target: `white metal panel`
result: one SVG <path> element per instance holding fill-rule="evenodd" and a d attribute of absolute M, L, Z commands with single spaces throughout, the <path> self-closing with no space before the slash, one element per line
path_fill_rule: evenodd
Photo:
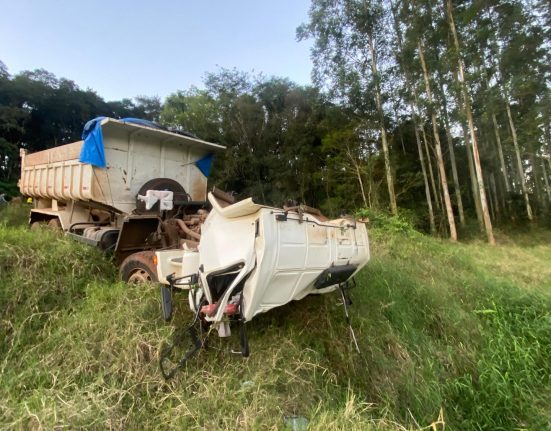
<path fill-rule="evenodd" d="M 107 168 L 101 169 L 78 161 L 83 142 L 81 141 L 30 154 L 22 154 L 20 190 L 23 195 L 66 201 L 72 200 L 83 201 L 91 200 L 108 205 L 127 213 L 134 209 L 136 196 L 144 183 L 155 178 L 170 178 L 181 184 L 193 200 L 206 200 L 207 179 L 193 163 L 207 154 L 225 147 L 197 139 L 139 125 L 124 123 L 111 119 L 102 120 L 102 128 Z"/>
<path fill-rule="evenodd" d="M 314 282 L 324 270 L 332 266 L 352 264 L 361 269 L 370 258 L 365 224 L 342 220 L 323 222 L 308 213 L 300 221 L 297 213 L 289 213 L 286 220 L 276 220 L 276 214 L 283 214 L 283 210 L 256 205 L 249 199 L 223 208 L 209 195 L 213 208 L 202 228 L 203 233 L 199 247 L 200 261 L 204 269 L 201 275 L 202 283 L 208 287 L 208 273 L 227 269 L 239 262 L 245 264 L 239 275 L 248 274 L 243 290 L 244 316 L 249 321 L 255 315 L 294 300 L 300 299 L 311 293 L 323 293 L 333 290 L 338 286 L 332 286 L 319 290 L 313 287 Z M 207 320 L 220 321 L 226 302 L 233 294 L 228 290 L 220 300 L 217 314 Z M 208 301 L 212 300 L 207 287 L 206 292 Z"/>
<path fill-rule="evenodd" d="M 193 250 L 162 250 L 156 252 L 158 262 L 157 267 L 157 272 L 159 280 L 162 284 L 169 284 L 165 277 L 173 274 L 177 277 L 183 277 L 197 274 L 200 265 L 198 252 Z"/>

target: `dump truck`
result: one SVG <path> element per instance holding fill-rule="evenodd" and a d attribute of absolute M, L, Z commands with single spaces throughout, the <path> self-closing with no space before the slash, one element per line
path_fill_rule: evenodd
<path fill-rule="evenodd" d="M 166 321 L 171 320 L 174 294 L 187 293 L 187 300 L 194 317 L 187 329 L 192 346 L 176 364 L 172 357 L 175 343 L 161 353 L 161 371 L 169 379 L 189 358 L 206 345 L 210 333 L 215 330 L 221 338 L 230 336 L 232 322 L 239 325 L 240 352 L 244 356 L 250 355 L 245 324 L 259 314 L 309 295 L 340 291 L 347 320 L 350 301 L 348 289 L 354 285 L 353 278 L 370 259 L 368 234 L 365 223 L 350 216 L 330 220 L 314 208 L 289 201 L 280 208 L 255 203 L 251 197 L 237 202 L 232 194 L 214 188 L 207 193 L 207 183 L 213 155 L 225 147 L 192 136 L 160 128 L 156 124 L 134 119 L 118 120 L 100 117 L 86 124 L 81 141 L 30 154 L 22 150 L 20 189 L 22 194 L 34 198 L 29 221 L 31 227 L 44 225 L 61 230 L 75 239 L 114 253 L 115 259 L 120 265 L 120 277 L 127 282 L 158 282 L 161 287 L 162 312 Z M 359 351 L 358 344 L 350 324 L 351 340 Z"/>
<path fill-rule="evenodd" d="M 61 230 L 73 238 L 113 253 L 124 281 L 154 281 L 158 280 L 153 250 L 181 248 L 187 241 L 193 248 L 199 237 L 195 221 L 205 218 L 207 179 L 214 154 L 224 149 L 221 145 L 204 141 L 192 135 L 179 133 L 161 128 L 153 123 L 136 119 L 119 120 L 101 117 L 86 123 L 83 140 L 30 154 L 21 149 L 21 175 L 18 186 L 22 195 L 32 197 L 33 201 L 29 222 L 32 228 L 42 225 Z"/>

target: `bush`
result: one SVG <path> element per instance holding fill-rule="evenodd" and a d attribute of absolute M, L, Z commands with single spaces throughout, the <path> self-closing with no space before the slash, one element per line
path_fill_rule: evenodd
<path fill-rule="evenodd" d="M 16 182 L 11 183 L 8 183 L 0 181 L 0 194 L 4 194 L 9 197 L 14 197 L 19 195 L 19 189 Z"/>
<path fill-rule="evenodd" d="M 355 216 L 360 219 L 367 218 L 369 221 L 369 226 L 378 229 L 391 233 L 404 233 L 413 235 L 418 234 L 411 220 L 408 220 L 408 216 L 412 216 L 412 213 L 404 211 L 405 212 L 400 211 L 400 215 L 393 216 L 376 209 L 364 208 L 356 212 Z"/>
<path fill-rule="evenodd" d="M 23 226 L 28 224 L 31 207 L 31 205 L 20 203 L 13 203 L 11 202 L 0 207 L 0 226 L 9 227 Z"/>

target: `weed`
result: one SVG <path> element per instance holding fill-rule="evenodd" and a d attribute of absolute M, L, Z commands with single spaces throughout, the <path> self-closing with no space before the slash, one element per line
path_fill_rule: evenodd
<path fill-rule="evenodd" d="M 127 286 L 117 282 L 113 265 L 97 251 L 46 230 L 31 231 L 14 225 L 17 218 L 2 213 L 0 227 L 0 333 L 4 334 L 0 341 L 0 429 L 80 429 L 284 429 L 290 417 L 306 418 L 309 429 L 395 430 L 548 429 L 551 425 L 551 304 L 549 262 L 551 256 L 550 231 L 534 230 L 530 237 L 498 234 L 498 247 L 491 247 L 478 240 L 467 244 L 453 244 L 419 234 L 404 220 L 370 216 L 375 227 L 370 231 L 373 259 L 357 278 L 358 286 L 352 292 L 352 317 L 362 354 L 354 352 L 337 295 L 310 296 L 257 317 L 248 325 L 252 355 L 245 360 L 228 352 L 239 344 L 236 333 L 228 340 L 213 338 L 209 350 L 200 352 L 173 381 L 164 382 L 158 369 L 158 351 L 174 330 L 183 328 L 191 317 L 185 297 L 176 295 L 175 320 L 167 326 L 160 317 L 158 291 L 155 286 Z"/>

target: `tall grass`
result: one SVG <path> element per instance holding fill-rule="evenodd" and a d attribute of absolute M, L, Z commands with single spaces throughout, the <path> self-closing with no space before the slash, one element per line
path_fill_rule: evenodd
<path fill-rule="evenodd" d="M 177 297 L 175 321 L 169 325 L 162 323 L 157 289 L 153 286 L 129 287 L 117 282 L 114 266 L 97 251 L 46 230 L 32 231 L 17 226 L 14 208 L 7 223 L 5 210 L 0 216 L 0 288 L 0 354 L 0 428 L 21 429 L 85 428 L 90 429 L 291 429 L 293 423 L 308 423 L 309 429 L 395 430 L 414 429 L 545 429 L 551 427 L 551 280 L 549 264 L 551 232 L 542 230 L 518 237 L 499 237 L 504 245 L 492 248 L 480 242 L 454 245 L 419 234 L 402 221 L 380 222 L 371 232 L 373 260 L 358 278 L 358 287 L 352 291 L 352 317 L 362 352 L 359 356 L 352 347 L 337 295 L 312 296 L 257 317 L 248 325 L 252 356 L 246 360 L 228 351 L 239 346 L 235 333 L 230 340 L 213 339 L 209 350 L 201 352 L 172 382 L 164 382 L 158 370 L 158 351 L 175 329 L 182 329 L 190 318 L 185 298 Z"/>

